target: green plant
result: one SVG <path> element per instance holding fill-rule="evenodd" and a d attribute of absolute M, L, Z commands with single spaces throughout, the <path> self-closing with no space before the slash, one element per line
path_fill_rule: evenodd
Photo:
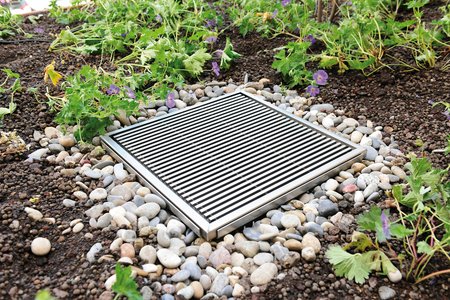
<path fill-rule="evenodd" d="M 0 84 L 0 93 L 5 94 L 9 93 L 10 97 L 9 107 L 0 107 L 0 123 L 6 114 L 11 114 L 15 111 L 16 107 L 14 100 L 14 95 L 18 92 L 22 90 L 22 87 L 20 81 L 20 74 L 16 73 L 9 69 L 2 69 L 2 71 L 6 76 L 5 80 Z M 12 84 L 9 86 L 8 85 L 11 81 L 13 80 Z"/>
<path fill-rule="evenodd" d="M 375 242 L 371 240 L 369 236 L 363 233 L 355 233 L 352 238 L 352 242 L 343 248 L 338 246 L 330 247 L 326 254 L 337 275 L 346 277 L 360 283 L 365 282 L 371 270 L 380 271 L 393 279 L 400 272 L 391 262 L 398 261 L 407 268 L 406 275 L 407 279 L 413 278 L 418 282 L 446 273 L 450 273 L 450 269 L 436 271 L 425 275 L 426 267 L 431 259 L 438 253 L 442 254 L 449 262 L 450 236 L 450 183 L 448 179 L 449 166 L 444 170 L 434 169 L 426 158 L 417 158 L 411 155 L 411 161 L 407 166 L 410 172 L 405 186 L 397 185 L 393 187 L 392 193 L 396 201 L 396 206 L 399 217 L 396 221 L 391 221 L 388 209 L 383 211 L 377 207 L 373 207 L 367 212 L 358 217 L 357 222 L 361 230 L 375 233 Z M 407 255 L 397 254 L 391 245 L 389 240 L 396 240 L 403 243 L 403 249 Z M 355 253 L 348 253 L 347 249 L 354 249 Z M 408 189 L 407 194 L 402 193 L 404 188 Z"/>
<path fill-rule="evenodd" d="M 407 166 L 411 173 L 407 178 L 407 184 L 408 192 L 405 194 L 401 185 L 394 186 L 392 192 L 394 197 L 397 202 L 397 208 L 399 215 L 399 219 L 403 225 L 413 230 L 413 234 L 407 236 L 403 239 L 404 247 L 411 259 L 407 274 L 407 278 L 415 278 L 418 282 L 443 273 L 450 273 L 450 269 L 437 271 L 427 275 L 423 275 L 429 262 L 437 253 L 441 253 L 450 262 L 450 256 L 448 252 L 450 248 L 450 184 L 448 177 L 449 166 L 444 170 L 434 169 L 429 161 L 425 158 L 417 158 L 411 155 L 411 161 Z"/>
<path fill-rule="evenodd" d="M 22 17 L 18 15 L 13 15 L 8 7 L 2 6 L 0 6 L 0 38 L 4 38 L 10 36 L 12 36 L 18 33 L 24 33 L 20 26 L 22 22 Z"/>
<path fill-rule="evenodd" d="M 56 298 L 55 298 L 51 295 L 50 291 L 46 290 L 39 290 L 36 295 L 35 298 L 35 300 L 56 300 Z"/>
<path fill-rule="evenodd" d="M 310 42 L 297 42 L 295 43 L 291 42 L 277 53 L 275 56 L 275 60 L 272 65 L 272 67 L 282 74 L 284 79 L 290 84 L 287 84 L 291 87 L 298 85 L 304 85 L 308 83 L 312 80 L 312 72 L 306 68 L 306 64 L 310 61 L 310 56 L 306 53 L 311 44 Z"/>
<path fill-rule="evenodd" d="M 110 116 L 118 116 L 122 113 L 128 115 L 136 111 L 138 104 L 138 99 L 142 99 L 142 93 L 133 91 L 137 83 L 129 78 L 107 73 L 102 70 L 98 70 L 88 66 L 83 66 L 79 72 L 72 76 L 69 76 L 61 86 L 65 93 L 64 97 L 57 97 L 51 96 L 47 93 L 48 105 L 58 112 L 55 119 L 59 124 L 68 125 L 78 125 L 78 129 L 75 135 L 78 140 L 90 139 L 96 135 L 105 133 L 106 127 L 112 123 Z"/>
<path fill-rule="evenodd" d="M 138 290 L 138 287 L 131 274 L 131 267 L 122 267 L 118 262 L 115 267 L 116 275 L 116 280 L 111 289 L 116 293 L 114 300 L 118 299 L 122 296 L 124 296 L 131 300 L 141 300 L 142 297 Z"/>

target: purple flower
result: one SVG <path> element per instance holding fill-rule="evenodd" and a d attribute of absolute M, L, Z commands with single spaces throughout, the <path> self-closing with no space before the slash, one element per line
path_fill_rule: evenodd
<path fill-rule="evenodd" d="M 217 37 L 215 36 L 210 36 L 208 37 L 204 40 L 208 43 L 212 44 L 216 42 L 217 41 Z"/>
<path fill-rule="evenodd" d="M 291 0 L 282 0 L 281 3 L 283 7 L 288 6 L 286 5 L 290 4 Z"/>
<path fill-rule="evenodd" d="M 206 25 L 204 25 L 208 28 L 216 27 L 217 24 L 215 20 L 211 19 L 206 21 Z"/>
<path fill-rule="evenodd" d="M 157 14 L 155 18 L 155 19 L 158 23 L 162 23 L 162 19 L 161 15 Z"/>
<path fill-rule="evenodd" d="M 386 239 L 390 239 L 391 237 L 389 227 L 389 220 L 384 211 L 382 211 L 381 216 L 380 215 L 382 225 L 382 229 L 384 236 Z"/>
<path fill-rule="evenodd" d="M 165 103 L 168 108 L 170 109 L 175 107 L 176 105 L 175 101 L 175 97 L 174 93 L 169 93 L 168 95 Z"/>
<path fill-rule="evenodd" d="M 134 91 L 129 87 L 125 87 L 126 92 L 125 93 L 127 96 L 128 97 L 132 99 L 136 99 L 136 96 Z"/>
<path fill-rule="evenodd" d="M 127 33 L 123 33 L 122 32 L 121 37 L 125 38 L 127 35 Z"/>
<path fill-rule="evenodd" d="M 320 91 L 319 87 L 312 85 L 310 85 L 306 88 L 306 92 L 310 94 L 311 97 L 313 97 L 317 96 L 320 92 Z"/>
<path fill-rule="evenodd" d="M 313 45 L 316 41 L 316 39 L 312 36 L 314 35 L 309 34 L 303 38 L 303 41 L 308 42 L 312 43 L 310 44 Z"/>
<path fill-rule="evenodd" d="M 217 62 L 212 62 L 212 69 L 216 77 L 218 77 L 220 74 L 220 70 L 219 66 Z"/>
<path fill-rule="evenodd" d="M 215 57 L 219 59 L 222 57 L 223 51 L 224 50 L 216 50 L 214 53 Z"/>
<path fill-rule="evenodd" d="M 276 18 L 276 17 L 278 13 L 278 9 L 275 9 L 272 14 L 272 18 Z"/>
<path fill-rule="evenodd" d="M 449 122 L 450 120 L 450 112 L 447 110 L 444 112 L 443 113 L 446 117 Z"/>
<path fill-rule="evenodd" d="M 106 91 L 107 94 L 110 95 L 116 95 L 120 93 L 120 88 L 117 86 L 113 84 L 110 84 L 109 88 Z"/>
<path fill-rule="evenodd" d="M 323 85 L 327 84 L 328 74 L 323 70 L 318 70 L 317 72 L 313 74 L 313 78 L 318 85 Z"/>
<path fill-rule="evenodd" d="M 45 32 L 45 30 L 41 27 L 36 27 L 34 30 L 35 33 L 40 34 L 44 34 Z"/>

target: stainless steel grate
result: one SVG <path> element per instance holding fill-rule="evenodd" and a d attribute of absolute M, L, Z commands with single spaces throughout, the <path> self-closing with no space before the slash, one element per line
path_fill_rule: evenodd
<path fill-rule="evenodd" d="M 118 160 L 123 161 L 130 171 L 135 172 L 150 189 L 165 199 L 172 211 L 198 234 L 210 239 L 224 235 L 241 226 L 267 211 L 291 199 L 361 158 L 364 154 L 363 148 L 308 122 L 287 113 L 244 92 L 238 92 L 207 101 L 201 105 L 115 131 L 102 138 L 103 144 Z"/>

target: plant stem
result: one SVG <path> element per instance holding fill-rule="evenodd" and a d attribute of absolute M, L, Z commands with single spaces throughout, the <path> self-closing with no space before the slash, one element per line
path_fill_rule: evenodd
<path fill-rule="evenodd" d="M 443 274 L 450 273 L 450 269 L 446 269 L 446 270 L 437 271 L 423 277 L 419 279 L 414 283 L 417 284 L 423 281 L 431 278 L 435 276 L 438 276 Z"/>

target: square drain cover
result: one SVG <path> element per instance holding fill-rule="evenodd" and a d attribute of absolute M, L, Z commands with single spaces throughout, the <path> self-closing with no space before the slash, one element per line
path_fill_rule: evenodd
<path fill-rule="evenodd" d="M 224 235 L 253 220 L 257 217 L 315 186 L 363 157 L 365 149 L 343 138 L 243 92 L 238 92 L 206 101 L 199 105 L 112 132 L 102 138 L 102 142 L 111 154 L 135 174 L 155 193 L 165 199 L 170 209 L 196 233 L 210 240 Z"/>

